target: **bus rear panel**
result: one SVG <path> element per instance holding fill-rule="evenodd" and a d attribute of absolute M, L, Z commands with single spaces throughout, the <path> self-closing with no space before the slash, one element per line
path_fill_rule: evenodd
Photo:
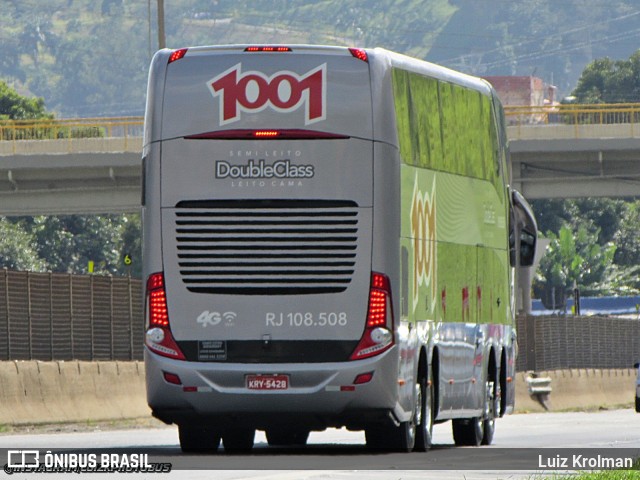
<path fill-rule="evenodd" d="M 145 145 L 146 199 L 144 211 L 145 275 L 163 285 L 169 328 L 158 327 L 148 336 L 146 354 L 148 398 L 154 414 L 165 421 L 178 423 L 211 422 L 223 429 L 240 424 L 265 430 L 288 422 L 311 429 L 346 425 L 360 429 L 368 422 L 388 421 L 390 412 L 406 415 L 397 395 L 398 355 L 395 348 L 389 273 L 374 269 L 373 209 L 374 144 L 369 64 L 345 49 L 298 48 L 295 52 L 249 52 L 244 49 L 192 49 L 175 61 L 167 50 L 156 55 L 150 78 L 165 78 L 156 84 L 150 81 L 148 120 Z M 149 208 L 159 201 L 159 209 Z"/>

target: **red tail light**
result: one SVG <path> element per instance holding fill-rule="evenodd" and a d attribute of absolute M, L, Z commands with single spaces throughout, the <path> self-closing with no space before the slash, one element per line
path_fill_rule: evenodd
<path fill-rule="evenodd" d="M 356 48 L 349 48 L 349 50 L 353 57 L 354 57 L 365 62 L 368 62 L 368 55 L 364 49 Z"/>
<path fill-rule="evenodd" d="M 182 49 L 174 50 L 171 54 L 169 58 L 168 63 L 169 64 L 184 57 L 187 52 L 188 48 L 184 48 Z"/>
<path fill-rule="evenodd" d="M 150 275 L 147 282 L 147 305 L 149 322 L 145 338 L 145 345 L 152 351 L 163 356 L 175 359 L 186 360 L 184 355 L 173 338 L 170 328 L 165 287 L 164 286 L 164 276 L 161 272 Z"/>
<path fill-rule="evenodd" d="M 394 343 L 394 330 L 391 300 L 391 293 L 390 282 L 387 276 L 379 273 L 374 272 L 372 275 L 369 299 L 367 322 L 362 336 L 358 345 L 350 357 L 351 361 L 366 358 L 380 354 L 392 347 Z"/>

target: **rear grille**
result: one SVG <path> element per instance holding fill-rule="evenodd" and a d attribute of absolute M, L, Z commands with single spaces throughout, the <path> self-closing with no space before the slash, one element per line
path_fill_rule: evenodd
<path fill-rule="evenodd" d="M 189 291 L 199 293 L 255 295 L 283 295 L 334 293 L 346 290 L 354 275 L 358 240 L 358 205 L 352 201 L 292 200 L 240 200 L 236 201 L 182 201 L 176 207 L 176 237 L 181 278 Z"/>

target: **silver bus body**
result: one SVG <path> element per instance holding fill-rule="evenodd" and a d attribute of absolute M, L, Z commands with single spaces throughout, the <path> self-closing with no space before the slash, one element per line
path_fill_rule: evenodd
<path fill-rule="evenodd" d="M 418 172 L 402 156 L 398 100 L 402 75 L 417 75 L 476 94 L 491 108 L 491 123 L 501 129 L 492 88 L 483 81 L 379 49 L 372 50 L 303 46 L 279 47 L 221 46 L 158 51 L 152 62 L 149 78 L 143 158 L 143 245 L 147 328 L 145 355 L 148 402 L 156 418 L 179 425 L 183 450 L 214 449 L 222 437 L 226 449 L 250 448 L 255 429 L 266 430 L 276 444 L 303 442 L 308 431 L 339 427 L 366 431 L 370 446 L 406 450 L 428 448 L 432 423 L 453 418 L 457 444 L 491 442 L 493 419 L 513 410 L 516 339 L 513 318 L 513 270 L 509 263 L 509 215 L 513 210 L 507 185 L 506 144 L 498 137 L 497 173 L 493 183 L 455 175 Z M 485 252 L 479 239 L 473 259 L 491 258 L 491 278 L 474 265 L 471 280 L 455 285 L 458 266 L 445 264 L 449 238 L 429 237 L 427 217 L 415 217 L 417 199 L 422 212 L 434 207 L 438 181 L 438 215 L 456 220 L 455 204 L 447 211 L 445 187 L 474 190 L 467 202 L 492 205 L 477 213 L 478 235 L 494 243 Z M 419 259 L 438 244 L 431 279 Z M 420 193 L 424 181 L 435 185 L 431 194 Z M 438 228 L 445 232 L 448 221 L 437 219 Z M 414 223 L 426 233 L 407 232 Z M 448 284 L 437 283 L 436 273 Z"/>

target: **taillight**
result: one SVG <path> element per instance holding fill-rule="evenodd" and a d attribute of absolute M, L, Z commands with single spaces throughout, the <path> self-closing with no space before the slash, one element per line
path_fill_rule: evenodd
<path fill-rule="evenodd" d="M 368 56 L 367 52 L 363 49 L 357 48 L 349 48 L 349 50 L 353 57 L 354 57 L 365 62 L 368 62 Z"/>
<path fill-rule="evenodd" d="M 184 48 L 182 49 L 174 50 L 171 54 L 169 58 L 168 63 L 169 64 L 184 57 L 187 52 L 188 48 Z"/>
<path fill-rule="evenodd" d="M 164 276 L 161 272 L 150 275 L 147 282 L 147 307 L 149 323 L 145 337 L 145 345 L 152 351 L 160 355 L 174 359 L 185 360 L 185 357 L 176 343 L 172 335 L 170 328 L 165 287 L 164 286 Z"/>
<path fill-rule="evenodd" d="M 392 311 L 390 282 L 387 276 L 383 274 L 372 272 L 367 319 L 365 329 L 358 345 L 350 357 L 351 361 L 366 358 L 380 354 L 389 349 L 394 343 L 393 326 L 393 315 Z"/>

